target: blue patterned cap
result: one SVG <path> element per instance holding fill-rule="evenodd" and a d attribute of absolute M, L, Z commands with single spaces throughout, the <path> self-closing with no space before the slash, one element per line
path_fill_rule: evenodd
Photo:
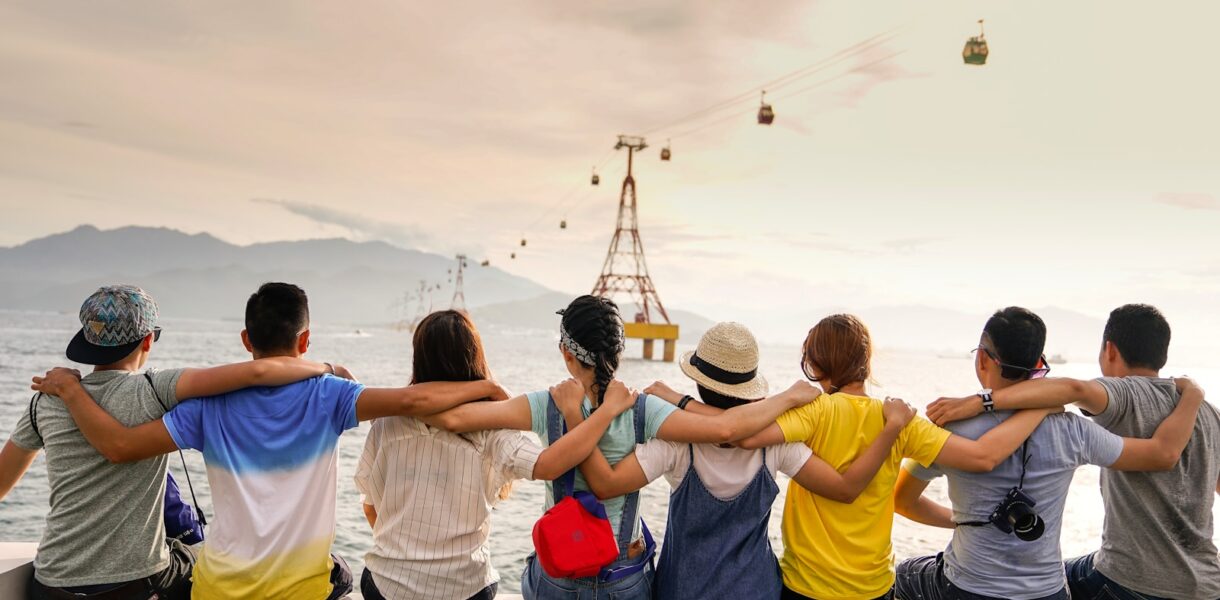
<path fill-rule="evenodd" d="M 70 360 L 86 364 L 101 365 L 117 362 L 128 355 L 144 337 L 153 332 L 157 325 L 159 314 L 156 302 L 141 288 L 130 285 L 116 285 L 101 287 L 82 304 L 79 315 L 82 328 L 68 346 L 67 355 Z"/>

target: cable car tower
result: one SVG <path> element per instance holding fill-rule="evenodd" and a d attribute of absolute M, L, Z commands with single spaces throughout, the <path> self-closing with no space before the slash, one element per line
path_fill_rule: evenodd
<path fill-rule="evenodd" d="M 634 153 L 647 147 L 644 137 L 619 135 L 615 150 L 628 149 L 627 171 L 622 185 L 616 226 L 601 273 L 592 291 L 593 295 L 610 299 L 621 293 L 629 295 L 637 307 L 637 312 L 630 321 L 624 324 L 626 337 L 643 340 L 643 359 L 653 359 L 654 340 L 664 340 L 663 360 L 671 363 L 674 359 L 676 343 L 679 336 L 679 326 L 671 323 L 648 272 L 638 226 L 636 187 L 632 169 Z"/>
<path fill-rule="evenodd" d="M 463 275 L 466 264 L 467 257 L 463 254 L 456 255 L 457 265 L 457 272 L 455 278 L 455 288 L 450 309 L 462 312 L 467 312 L 464 294 L 464 282 Z"/>

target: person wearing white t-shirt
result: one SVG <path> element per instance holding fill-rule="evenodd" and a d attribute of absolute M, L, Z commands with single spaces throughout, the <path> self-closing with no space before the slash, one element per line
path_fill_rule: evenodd
<path fill-rule="evenodd" d="M 672 487 L 666 533 L 654 584 L 656 597 L 672 600 L 726 598 L 779 598 L 781 587 L 780 570 L 768 537 L 770 511 L 779 489 L 775 481 L 777 472 L 785 473 L 810 490 L 831 499 L 849 503 L 862 492 L 879 469 L 903 427 L 914 415 L 914 410 L 902 400 L 888 400 L 885 407 L 886 428 L 870 447 L 841 475 L 803 444 L 793 443 L 750 451 L 726 444 L 682 444 L 653 438 L 612 467 L 598 450 L 580 466 L 594 494 L 606 499 L 638 490 L 663 475 Z M 753 336 L 745 326 L 732 322 L 717 324 L 705 334 L 696 350 L 682 357 L 682 371 L 696 383 L 702 401 L 725 410 L 767 397 L 768 383 L 758 372 L 758 346 Z M 694 400 L 657 381 L 645 391 L 684 408 Z"/>

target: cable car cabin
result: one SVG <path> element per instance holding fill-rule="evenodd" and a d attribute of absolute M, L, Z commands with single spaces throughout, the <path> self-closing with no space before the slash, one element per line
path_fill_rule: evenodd
<path fill-rule="evenodd" d="M 773 109 L 769 104 L 764 104 L 760 106 L 757 117 L 758 123 L 762 125 L 770 125 L 773 123 L 775 116 Z"/>
<path fill-rule="evenodd" d="M 567 229 L 567 221 L 565 220 L 561 220 L 559 225 L 560 229 Z"/>
<path fill-rule="evenodd" d="M 520 242 L 520 246 L 524 248 L 527 244 L 527 240 L 524 238 L 522 238 Z"/>
<path fill-rule="evenodd" d="M 510 255 L 510 259 L 516 259 L 516 253 L 511 253 Z"/>
<path fill-rule="evenodd" d="M 765 102 L 765 91 L 762 91 L 761 95 L 760 106 L 757 118 L 759 124 L 764 125 L 771 125 L 775 116 L 772 106 Z"/>
<path fill-rule="evenodd" d="M 663 161 L 671 161 L 671 152 L 669 148 L 670 147 L 666 147 L 661 150 L 660 155 L 660 159 Z"/>
<path fill-rule="evenodd" d="M 962 53 L 963 59 L 965 64 L 978 65 L 985 65 L 989 52 L 988 44 L 983 36 L 979 36 L 969 38 L 964 47 Z"/>
<path fill-rule="evenodd" d="M 591 178 L 591 185 L 595 186 L 599 185 L 600 181 L 600 177 L 596 172 L 596 167 L 594 167 Z"/>

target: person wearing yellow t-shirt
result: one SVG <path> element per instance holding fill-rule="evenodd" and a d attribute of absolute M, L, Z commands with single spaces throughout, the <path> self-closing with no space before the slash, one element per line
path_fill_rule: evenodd
<path fill-rule="evenodd" d="M 893 493 L 903 459 L 910 458 L 927 467 L 933 463 L 973 472 L 987 472 L 1016 451 L 1046 415 L 1058 410 L 1024 410 L 976 441 L 953 434 L 918 416 L 904 428 L 885 463 L 862 494 L 850 505 L 814 495 L 800 486 L 789 484 L 784 508 L 782 528 L 784 551 L 781 561 L 784 600 L 865 600 L 893 598 L 895 575 L 891 534 L 894 511 Z M 840 314 L 827 317 L 810 330 L 804 344 L 802 364 L 805 375 L 826 391 L 815 402 L 786 412 L 764 431 L 738 444 L 748 449 L 788 442 L 803 442 L 832 467 L 841 470 L 855 460 L 883 430 L 882 401 L 867 396 L 864 385 L 871 373 L 872 342 L 867 327 L 855 316 Z"/>

